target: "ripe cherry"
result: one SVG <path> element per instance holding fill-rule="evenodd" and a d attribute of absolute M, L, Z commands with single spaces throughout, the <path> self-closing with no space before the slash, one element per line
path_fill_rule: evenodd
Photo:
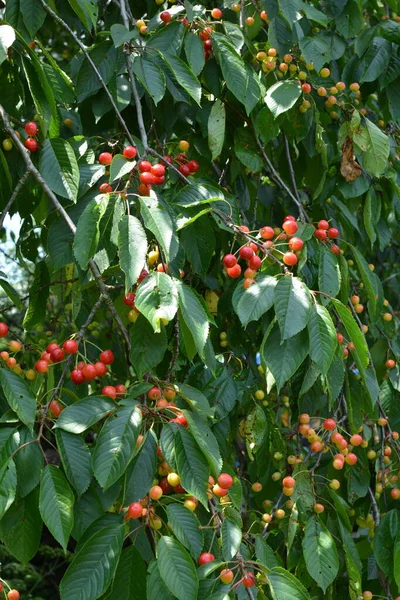
<path fill-rule="evenodd" d="M 152 400 L 158 400 L 162 397 L 162 393 L 160 388 L 156 386 L 153 386 L 147 393 L 147 397 Z"/>
<path fill-rule="evenodd" d="M 353 453 L 348 453 L 345 458 L 345 462 L 349 465 L 353 465 L 357 463 L 358 459 L 358 457 Z"/>
<path fill-rule="evenodd" d="M 147 270 L 142 270 L 138 278 L 138 283 L 141 283 L 149 274 Z"/>
<path fill-rule="evenodd" d="M 336 255 L 340 255 L 341 254 L 339 246 L 338 246 L 335 244 L 333 244 L 330 248 L 331 252 Z"/>
<path fill-rule="evenodd" d="M 156 164 L 151 167 L 151 172 L 155 177 L 160 178 L 164 176 L 165 174 L 165 166 L 161 164 Z"/>
<path fill-rule="evenodd" d="M 286 476 L 282 481 L 283 488 L 284 487 L 288 488 L 292 488 L 295 486 L 296 482 L 296 480 L 292 477 L 290 476 Z"/>
<path fill-rule="evenodd" d="M 355 434 L 350 437 L 350 443 L 354 446 L 359 446 L 363 443 L 363 439 L 361 435 L 357 434 Z"/>
<path fill-rule="evenodd" d="M 229 584 L 233 581 L 234 575 L 233 571 L 229 569 L 223 569 L 220 573 L 219 577 L 221 582 L 225 584 Z"/>
<path fill-rule="evenodd" d="M 327 232 L 328 237 L 332 239 L 335 239 L 339 237 L 340 233 L 338 229 L 336 228 L 329 228 Z"/>
<path fill-rule="evenodd" d="M 219 475 L 218 480 L 218 485 L 222 488 L 228 490 L 233 484 L 233 480 L 232 476 L 226 473 L 223 473 Z"/>
<path fill-rule="evenodd" d="M 53 415 L 55 417 L 59 417 L 64 407 L 63 407 L 61 403 L 54 399 L 50 402 L 49 407 L 49 409 Z"/>
<path fill-rule="evenodd" d="M 283 256 L 283 261 L 285 265 L 289 266 L 293 266 L 297 264 L 298 260 L 297 256 L 292 252 L 286 252 Z"/>
<path fill-rule="evenodd" d="M 191 173 L 194 173 L 198 171 L 200 167 L 199 163 L 195 160 L 191 160 L 187 163 L 187 167 L 189 168 Z M 209 42 L 211 41 L 209 40 L 208 40 Z"/>
<path fill-rule="evenodd" d="M 155 176 L 150 172 L 145 171 L 147 172 L 142 172 L 139 177 L 140 180 L 142 184 L 148 185 L 155 184 L 156 180 Z"/>
<path fill-rule="evenodd" d="M 99 155 L 99 161 L 101 165 L 107 166 L 111 164 L 113 159 L 113 157 L 111 153 L 107 152 L 104 152 Z"/>
<path fill-rule="evenodd" d="M 70 377 L 71 381 L 76 385 L 78 385 L 82 384 L 85 380 L 84 374 L 83 374 L 82 370 L 76 369 L 75 369 L 71 372 Z"/>
<path fill-rule="evenodd" d="M 92 364 L 87 364 L 83 367 L 82 372 L 85 381 L 90 381 L 96 377 L 97 373 L 94 365 Z"/>
<path fill-rule="evenodd" d="M 35 122 L 29 122 L 25 124 L 24 129 L 28 136 L 34 136 L 36 135 L 38 131 L 38 127 Z"/>
<path fill-rule="evenodd" d="M 96 375 L 97 377 L 101 377 L 105 376 L 108 372 L 107 366 L 103 363 L 104 362 L 99 361 L 94 364 L 94 366 L 96 371 Z"/>
<path fill-rule="evenodd" d="M 315 237 L 321 241 L 325 241 L 327 238 L 327 231 L 323 229 L 316 229 L 314 232 Z"/>
<path fill-rule="evenodd" d="M 112 351 L 110 350 L 104 350 L 100 355 L 100 361 L 107 365 L 112 364 L 114 361 L 114 355 Z"/>
<path fill-rule="evenodd" d="M 127 388 L 122 384 L 118 384 L 115 386 L 116 392 L 116 396 L 120 398 L 125 396 L 127 392 Z"/>
<path fill-rule="evenodd" d="M 40 359 L 42 360 L 37 361 L 34 367 L 37 373 L 47 373 L 48 371 L 48 363 L 46 360 Z"/>
<path fill-rule="evenodd" d="M 183 413 L 179 413 L 174 421 L 180 424 L 185 427 L 189 426 L 188 425 L 188 423 L 185 416 L 184 417 Z"/>
<path fill-rule="evenodd" d="M 167 11 L 165 11 L 160 14 L 160 18 L 164 23 L 168 23 L 171 19 L 172 18 L 171 14 Z"/>
<path fill-rule="evenodd" d="M 269 240 L 275 237 L 275 232 L 273 228 L 269 226 L 265 226 L 260 229 L 260 235 L 263 239 L 268 240 Z"/>
<path fill-rule="evenodd" d="M 7 324 L 3 322 L 0 322 L 0 338 L 6 337 L 8 333 L 9 329 Z"/>
<path fill-rule="evenodd" d="M 129 292 L 123 297 L 123 301 L 126 306 L 134 306 L 135 302 L 135 295 L 133 292 Z"/>
<path fill-rule="evenodd" d="M 333 419 L 327 418 L 323 423 L 323 428 L 326 430 L 333 431 L 336 427 L 336 421 Z"/>
<path fill-rule="evenodd" d="M 36 152 L 38 148 L 38 144 L 36 140 L 32 138 L 27 138 L 24 143 L 25 148 L 31 152 Z"/>
<path fill-rule="evenodd" d="M 288 245 L 290 250 L 294 251 L 298 251 L 301 250 L 304 244 L 303 240 L 297 237 L 294 237 L 290 239 Z"/>
<path fill-rule="evenodd" d="M 114 386 L 104 386 L 102 390 L 102 395 L 107 396 L 113 399 L 117 398 L 116 397 L 116 390 Z"/>
<path fill-rule="evenodd" d="M 136 147 L 132 146 L 128 146 L 124 148 L 123 152 L 123 156 L 128 159 L 132 159 L 136 157 L 137 155 L 137 151 Z"/>
<path fill-rule="evenodd" d="M 311 92 L 312 88 L 310 84 L 306 83 L 305 83 L 303 84 L 302 85 L 302 89 L 303 93 L 309 94 Z"/>
<path fill-rule="evenodd" d="M 391 493 L 391 497 L 396 500 L 400 498 L 400 489 L 396 488 L 393 488 L 390 493 Z"/>
<path fill-rule="evenodd" d="M 129 505 L 125 518 L 128 519 L 136 519 L 142 516 L 142 509 L 143 509 L 142 505 L 138 502 L 134 502 Z"/>
<path fill-rule="evenodd" d="M 243 577 L 242 582 L 245 588 L 250 588 L 254 586 L 256 582 L 256 578 L 255 577 L 252 573 L 249 572 Z"/>
<path fill-rule="evenodd" d="M 138 163 L 138 168 L 141 173 L 148 172 L 150 172 L 152 167 L 152 164 L 148 161 L 143 160 Z"/>
<path fill-rule="evenodd" d="M 226 254 L 223 259 L 223 263 L 225 268 L 231 268 L 237 264 L 237 260 L 235 256 L 232 254 Z"/>
<path fill-rule="evenodd" d="M 329 225 L 328 221 L 324 220 L 320 220 L 318 223 L 318 229 L 328 230 L 329 229 Z"/>
<path fill-rule="evenodd" d="M 19 592 L 15 589 L 11 589 L 8 593 L 7 596 L 8 600 L 20 600 L 20 596 Z"/>
<path fill-rule="evenodd" d="M 246 260 L 248 260 L 253 257 L 254 253 L 253 249 L 249 246 L 244 246 L 240 248 L 239 253 L 240 257 Z"/>
<path fill-rule="evenodd" d="M 393 359 L 389 359 L 385 362 L 385 366 L 389 369 L 391 369 L 395 367 L 395 361 Z"/>
<path fill-rule="evenodd" d="M 191 172 L 189 166 L 185 164 L 181 164 L 178 169 L 180 173 L 186 177 L 190 175 Z"/>
<path fill-rule="evenodd" d="M 212 8 L 211 14 L 212 18 L 216 19 L 220 19 L 222 16 L 222 11 L 218 8 L 214 8 L 213 10 Z"/>
<path fill-rule="evenodd" d="M 104 183 L 99 186 L 99 191 L 103 193 L 112 193 L 113 189 L 112 190 L 112 186 L 107 183 Z"/>
<path fill-rule="evenodd" d="M 55 363 L 63 361 L 65 357 L 65 355 L 64 351 L 60 348 L 55 348 L 57 349 L 54 349 L 50 356 L 51 360 Z"/>
<path fill-rule="evenodd" d="M 260 257 L 256 255 L 253 255 L 248 262 L 250 269 L 255 270 L 259 269 L 261 265 L 262 262 Z"/>
<path fill-rule="evenodd" d="M 215 560 L 215 556 L 211 553 L 207 552 L 203 552 L 205 553 L 200 554 L 199 559 L 198 558 L 199 565 L 203 565 L 213 561 Z"/>
<path fill-rule="evenodd" d="M 232 278 L 238 278 L 241 274 L 241 266 L 238 264 L 237 264 L 230 268 L 227 268 L 226 271 L 229 277 Z"/>

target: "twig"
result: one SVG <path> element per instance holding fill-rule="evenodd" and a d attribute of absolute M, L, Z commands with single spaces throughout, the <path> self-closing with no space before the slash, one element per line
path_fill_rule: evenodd
<path fill-rule="evenodd" d="M 172 356 L 166 378 L 169 381 L 174 370 L 179 356 L 179 319 L 177 315 L 175 322 L 174 331 L 174 347 L 172 352 Z"/>
<path fill-rule="evenodd" d="M 46 182 L 31 160 L 29 153 L 18 138 L 10 124 L 9 118 L 2 105 L 0 105 L 0 116 L 3 121 L 5 129 L 10 136 L 21 153 L 28 170 L 32 175 L 52 202 L 55 208 L 63 218 L 72 233 L 76 235 L 76 227 L 74 223 Z M 106 301 L 112 315 L 116 321 L 126 343 L 127 349 L 130 349 L 130 339 L 127 331 L 120 317 L 115 308 L 99 270 L 93 259 L 89 259 L 88 265 L 98 286 Z"/>
<path fill-rule="evenodd" d="M 135 146 L 135 143 L 127 125 L 118 108 L 111 93 L 110 92 L 100 72 L 91 57 L 85 46 L 67 23 L 52 10 L 44 0 L 39 0 L 44 8 L 54 20 L 62 26 L 73 38 L 82 51 L 88 61 L 96 76 L 105 91 L 108 98 L 118 119 L 128 138 L 130 143 Z"/>
<path fill-rule="evenodd" d="M 21 178 L 17 184 L 8 202 L 5 207 L 0 216 L 0 229 L 2 228 L 6 217 L 10 209 L 18 194 L 24 185 L 30 174 L 28 169 Z"/>
<path fill-rule="evenodd" d="M 292 184 L 292 188 L 295 195 L 299 202 L 300 202 L 300 198 L 296 182 L 295 174 L 291 157 L 290 150 L 290 149 L 286 135 L 283 135 L 286 155 L 289 170 Z"/>

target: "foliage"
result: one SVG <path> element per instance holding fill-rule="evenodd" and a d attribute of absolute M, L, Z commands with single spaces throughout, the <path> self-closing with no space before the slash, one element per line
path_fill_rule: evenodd
<path fill-rule="evenodd" d="M 8 555 L 33 566 L 52 544 L 61 600 L 174 599 L 180 600 L 370 598 L 372 593 L 392 599 L 400 593 L 399 442 L 400 423 L 399 326 L 399 172 L 400 22 L 394 0 L 386 6 L 366 0 L 325 2 L 273 0 L 198 2 L 68 0 L 8 0 L 0 25 L 0 113 L 3 135 L 0 157 L 2 228 L 6 215 L 18 214 L 22 224 L 15 246 L 15 261 L 30 274 L 28 296 L 10 267 L 0 275 L 2 298 L 0 393 L 0 539 Z M 39 597 L 38 577 L 30 585 L 7 566 L 2 575 L 27 598 Z M 43 586 L 40 598 L 55 598 L 54 588 Z"/>

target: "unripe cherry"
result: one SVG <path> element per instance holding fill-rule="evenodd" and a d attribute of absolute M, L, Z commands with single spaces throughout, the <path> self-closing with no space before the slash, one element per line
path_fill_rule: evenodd
<path fill-rule="evenodd" d="M 284 487 L 291 488 L 295 486 L 296 482 L 296 481 L 293 477 L 289 476 L 286 476 L 282 481 L 283 488 Z"/>
<path fill-rule="evenodd" d="M 222 488 L 220 485 L 216 484 L 215 484 L 212 489 L 213 492 L 216 496 L 221 498 L 227 495 L 228 493 L 228 489 Z"/>
<path fill-rule="evenodd" d="M 163 494 L 163 491 L 161 487 L 157 485 L 156 485 L 152 487 L 149 492 L 149 497 L 153 500 L 159 500 Z"/>
<path fill-rule="evenodd" d="M 322 504 L 318 503 L 316 503 L 313 507 L 314 511 L 318 514 L 324 512 L 325 508 Z"/>
<path fill-rule="evenodd" d="M 220 573 L 219 577 L 222 583 L 226 584 L 230 584 L 233 580 L 234 576 L 233 570 L 232 572 L 230 569 L 223 569 Z"/>
<path fill-rule="evenodd" d="M 350 437 L 350 443 L 354 446 L 359 446 L 362 444 L 363 440 L 362 436 L 358 434 L 355 434 Z"/>
<path fill-rule="evenodd" d="M 348 453 L 345 458 L 345 462 L 349 465 L 353 465 L 357 463 L 358 461 L 358 457 L 353 453 Z"/>

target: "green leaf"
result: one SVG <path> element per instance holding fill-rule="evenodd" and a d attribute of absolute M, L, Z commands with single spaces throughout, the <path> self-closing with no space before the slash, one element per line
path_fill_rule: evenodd
<path fill-rule="evenodd" d="M 134 30 L 130 31 L 123 25 L 114 22 L 110 29 L 112 40 L 113 38 L 114 46 L 117 48 L 127 42 L 138 37 L 138 32 L 136 28 Z"/>
<path fill-rule="evenodd" d="M 146 565 L 138 549 L 134 546 L 129 546 L 122 551 L 114 579 L 111 594 L 107 596 L 107 600 L 141 600 L 146 600 Z"/>
<path fill-rule="evenodd" d="M 200 74 L 203 69 L 205 62 L 204 50 L 204 46 L 198 35 L 195 34 L 189 31 L 186 36 L 184 44 L 185 54 L 189 65 L 193 73 L 197 76 Z"/>
<path fill-rule="evenodd" d="M 373 323 L 380 318 L 380 314 L 381 310 L 377 310 L 382 308 L 382 302 L 383 292 L 380 281 L 375 274 L 371 272 L 367 262 L 362 254 L 353 246 L 349 244 L 354 256 L 363 284 L 368 296 L 369 304 L 368 310 L 371 320 Z M 380 303 L 378 307 L 379 297 L 380 299 Z"/>
<path fill-rule="evenodd" d="M 47 184 L 54 193 L 62 197 L 72 201 L 76 201 L 78 193 L 80 176 L 78 164 L 73 150 L 68 141 L 61 138 L 45 139 L 41 153 L 40 154 L 39 169 Z"/>
<path fill-rule="evenodd" d="M 336 329 L 328 310 L 324 307 L 315 303 L 310 314 L 308 325 L 308 329 L 310 345 L 310 357 L 318 366 L 323 375 L 326 375 L 332 362 L 336 350 L 338 345 L 336 334 Z"/>
<path fill-rule="evenodd" d="M 140 500 L 147 494 L 152 485 L 157 468 L 157 439 L 153 431 L 149 431 L 139 448 L 139 450 L 132 462 L 128 467 L 126 479 L 125 500 L 126 505 Z"/>
<path fill-rule="evenodd" d="M 365 452 L 357 452 L 358 460 L 356 464 L 351 467 L 346 473 L 346 476 L 348 480 L 348 501 L 353 504 L 357 500 L 366 496 L 367 495 L 370 482 L 370 476 L 369 472 L 368 459 Z"/>
<path fill-rule="evenodd" d="M 22 0 L 20 3 L 20 8 L 24 23 L 25 26 L 31 37 L 33 38 L 44 22 L 46 17 L 46 12 L 39 0 Z"/>
<path fill-rule="evenodd" d="M 87 204 L 78 221 L 73 243 L 73 250 L 75 258 L 82 270 L 86 270 L 88 265 L 89 260 L 93 257 L 97 249 L 99 238 L 99 222 L 105 212 L 108 201 L 106 195 L 99 195 L 94 198 Z"/>
<path fill-rule="evenodd" d="M 240 282 L 236 287 L 232 299 L 233 307 L 239 318 L 243 326 L 246 327 L 248 323 L 254 320 L 258 321 L 273 305 L 274 301 L 274 293 L 277 282 L 277 278 L 264 274 L 260 274 L 256 279 L 254 284 L 246 290 Z"/>
<path fill-rule="evenodd" d="M 180 238 L 181 243 L 190 262 L 195 272 L 205 277 L 209 268 L 215 250 L 216 240 L 210 218 L 205 216 L 198 218 L 199 214 L 197 212 L 197 219 L 189 225 L 184 228 L 181 233 Z"/>
<path fill-rule="evenodd" d="M 320 521 L 318 517 L 313 515 L 308 518 L 305 529 L 302 543 L 303 553 L 307 569 L 310 575 L 322 589 L 324 593 L 337 576 L 339 568 L 339 559 L 338 554 L 334 540 L 326 526 Z"/>
<path fill-rule="evenodd" d="M 144 222 L 145 227 L 152 232 L 163 250 L 165 260 L 167 264 L 175 258 L 178 252 L 178 240 L 176 234 L 176 227 L 169 212 L 159 199 L 153 196 L 140 197 L 141 212 Z"/>
<path fill-rule="evenodd" d="M 162 56 L 163 59 L 173 74 L 177 82 L 193 99 L 200 107 L 201 101 L 201 94 L 202 92 L 200 82 L 185 62 L 172 54 L 168 53 Z"/>
<path fill-rule="evenodd" d="M 130 331 L 131 346 L 130 353 L 130 360 L 139 380 L 143 379 L 144 374 L 150 371 L 161 362 L 167 349 L 167 336 L 164 328 L 158 333 L 154 333 L 152 326 L 144 316 L 140 315 Z"/>
<path fill-rule="evenodd" d="M 255 538 L 255 549 L 257 560 L 262 565 L 270 569 L 281 566 L 281 561 L 279 561 L 277 556 L 271 547 L 267 543 L 264 539 L 261 534 L 257 534 Z"/>
<path fill-rule="evenodd" d="M 171 537 L 161 536 L 157 545 L 157 561 L 160 574 L 163 580 L 173 595 L 180 600 L 197 600 L 198 586 L 199 584 L 196 569 L 190 556 L 180 543 Z"/>
<path fill-rule="evenodd" d="M 214 434 L 203 418 L 198 413 L 186 410 L 183 410 L 185 416 L 189 424 L 190 431 L 192 432 L 200 449 L 207 460 L 210 466 L 213 475 L 217 477 L 220 473 L 222 468 L 223 462 L 221 457 L 217 440 Z"/>
<path fill-rule="evenodd" d="M 262 170 L 264 166 L 262 158 L 256 148 L 252 134 L 246 129 L 237 128 L 235 131 L 235 141 L 234 150 L 237 157 L 251 172 L 258 172 Z"/>
<path fill-rule="evenodd" d="M 136 308 L 149 320 L 156 334 L 161 331 L 161 319 L 172 320 L 177 312 L 178 304 L 178 292 L 174 280 L 165 273 L 157 273 L 148 275 L 144 281 L 138 286 L 135 301 Z"/>
<path fill-rule="evenodd" d="M 112 162 L 110 166 L 110 176 L 109 183 L 111 183 L 118 179 L 123 177 L 129 173 L 134 169 L 136 165 L 136 161 L 126 159 L 123 155 L 119 154 L 115 154 L 113 158 Z"/>
<path fill-rule="evenodd" d="M 0 373 L 0 381 L 4 395 L 10 407 L 18 416 L 21 421 L 32 431 L 35 422 L 36 400 L 29 387 L 20 376 L 10 371 L 1 368 Z"/>
<path fill-rule="evenodd" d="M 377 236 L 376 230 L 381 214 L 381 201 L 380 196 L 376 194 L 374 188 L 370 188 L 366 194 L 363 213 L 363 217 L 365 229 L 369 238 L 371 242 L 371 249 L 372 249 L 376 240 Z"/>
<path fill-rule="evenodd" d="M 197 389 L 193 387 L 186 384 L 181 383 L 176 385 L 177 391 L 193 410 L 202 413 L 206 416 L 210 415 L 210 408 L 209 403 L 205 395 Z"/>
<path fill-rule="evenodd" d="M 16 496 L 17 488 L 17 473 L 15 464 L 13 460 L 9 459 L 5 465 L 3 462 L 0 474 L 0 520 L 1 520 L 14 501 Z"/>
<path fill-rule="evenodd" d="M 273 600 L 311 600 L 310 596 L 303 584 L 292 574 L 288 571 L 280 567 L 275 567 L 267 575 L 268 582 Z"/>
<path fill-rule="evenodd" d="M 39 509 L 44 522 L 49 530 L 66 552 L 66 550 L 69 538 L 72 530 L 74 519 L 73 513 L 74 495 L 64 475 L 60 469 L 53 465 L 47 465 L 42 472 L 40 486 Z"/>
<path fill-rule="evenodd" d="M 162 53 L 166 53 L 178 55 L 180 54 L 184 37 L 184 25 L 180 22 L 171 22 L 167 28 L 163 28 L 153 35 L 151 39 L 151 48 L 154 48 Z"/>
<path fill-rule="evenodd" d="M 181 544 L 187 548 L 195 560 L 197 560 L 203 548 L 204 538 L 202 530 L 200 528 L 200 522 L 193 512 L 184 506 L 177 504 L 171 504 L 166 507 L 166 511 L 170 528 Z"/>
<path fill-rule="evenodd" d="M 226 517 L 223 521 L 221 529 L 222 547 L 222 553 L 225 560 L 228 561 L 233 559 L 237 553 L 240 547 L 242 540 L 242 532 L 241 527 L 239 527 L 237 523 L 227 518 Z"/>
<path fill-rule="evenodd" d="M 55 432 L 58 450 L 67 478 L 76 491 L 79 497 L 88 489 L 91 479 L 91 457 L 89 449 L 84 440 L 80 435 L 70 433 L 58 428 Z"/>
<path fill-rule="evenodd" d="M 43 467 L 43 456 L 38 444 L 33 442 L 37 437 L 36 432 L 34 436 L 29 429 L 22 426 L 19 430 L 19 449 L 14 456 L 14 460 L 17 472 L 17 476 L 18 484 L 17 489 L 19 497 L 23 497 L 29 494 L 39 483 L 41 471 Z M 26 446 L 22 447 L 25 443 Z"/>
<path fill-rule="evenodd" d="M 150 95 L 156 105 L 161 101 L 165 94 L 166 88 L 166 81 L 165 76 L 161 68 L 154 62 L 144 57 L 136 57 L 132 62 L 132 70 L 144 88 Z"/>
<path fill-rule="evenodd" d="M 275 288 L 274 297 L 275 311 L 281 332 L 282 340 L 289 339 L 304 329 L 307 325 L 312 305 L 312 300 L 311 295 L 307 287 L 299 278 L 290 275 L 279 278 Z"/>
<path fill-rule="evenodd" d="M 212 36 L 212 44 L 215 57 L 221 69 L 223 77 L 227 87 L 236 98 L 243 104 L 245 104 L 248 84 L 248 74 L 245 67 L 245 63 L 232 45 L 226 41 L 226 37 L 222 34 L 214 32 Z"/>
<path fill-rule="evenodd" d="M 369 363 L 368 349 L 364 337 L 352 315 L 340 301 L 334 299 L 332 301 L 333 305 L 339 316 L 345 328 L 350 340 L 355 344 L 355 351 L 351 351 L 359 370 L 361 374 L 365 373 L 365 370 Z"/>
<path fill-rule="evenodd" d="M 362 565 L 357 548 L 351 533 L 346 528 L 343 524 L 340 517 L 338 520 L 339 528 L 343 542 L 343 546 L 347 571 L 349 582 L 349 597 L 353 600 L 358 600 L 358 596 L 360 596 L 362 591 Z"/>
<path fill-rule="evenodd" d="M 255 126 L 257 133 L 265 144 L 278 136 L 280 129 L 279 125 L 277 123 L 273 114 L 268 107 L 263 107 L 257 114 L 255 121 Z"/>
<path fill-rule="evenodd" d="M 392 46 L 390 42 L 380 37 L 374 37 L 372 41 L 369 45 L 365 57 L 365 69 L 360 81 L 360 83 L 376 81 L 386 67 L 390 59 L 392 52 Z"/>
<path fill-rule="evenodd" d="M 268 370 L 270 370 L 275 380 L 278 391 L 282 389 L 283 385 L 294 375 L 306 357 L 309 351 L 309 346 L 307 333 L 304 330 L 288 340 L 281 343 L 281 338 L 279 329 L 276 325 L 271 333 L 265 336 L 260 350 L 263 361 Z"/>
<path fill-rule="evenodd" d="M 222 190 L 207 184 L 208 185 L 193 183 L 193 184 L 185 186 L 177 195 L 174 200 L 175 204 L 184 207 L 190 207 L 207 203 L 219 201 L 225 199 Z"/>
<path fill-rule="evenodd" d="M 73 559 L 60 583 L 60 600 L 97 600 L 109 586 L 115 574 L 124 538 L 125 528 L 123 524 L 115 523 L 96 532 L 83 546 Z"/>
<path fill-rule="evenodd" d="M 119 223 L 119 233 L 118 242 L 121 268 L 125 274 L 125 288 L 128 292 L 136 282 L 145 263 L 147 248 L 147 240 L 145 232 L 141 223 L 137 218 L 132 215 L 124 215 Z"/>
<path fill-rule="evenodd" d="M 313 63 L 316 71 L 320 71 L 323 66 L 331 61 L 331 45 L 321 36 L 316 35 L 311 37 L 306 36 L 300 40 L 299 45 L 301 52 L 307 63 Z"/>
<path fill-rule="evenodd" d="M 339 265 L 336 257 L 329 249 L 322 245 L 321 244 L 318 277 L 318 287 L 319 291 L 324 293 L 331 297 L 335 297 L 339 293 L 341 281 L 341 277 Z M 321 303 L 327 305 L 331 299 L 320 295 L 319 299 Z"/>
<path fill-rule="evenodd" d="M 3 23 L 0 27 L 0 64 L 7 60 L 8 56 L 8 50 L 14 42 L 16 38 L 14 30 L 11 26 Z"/>
<path fill-rule="evenodd" d="M 98 0 L 68 0 L 70 5 L 77 15 L 90 34 L 96 27 L 98 16 Z"/>
<path fill-rule="evenodd" d="M 380 177 L 386 169 L 388 163 L 388 159 L 390 151 L 390 145 L 388 136 L 378 127 L 372 122 L 369 119 L 365 118 L 366 130 L 366 136 L 367 148 L 363 155 L 363 166 L 369 174 L 376 177 Z"/>
<path fill-rule="evenodd" d="M 396 582 L 398 588 L 400 588 L 400 535 L 398 532 L 397 534 L 394 546 L 394 578 Z"/>
<path fill-rule="evenodd" d="M 54 426 L 55 428 L 59 428 L 74 434 L 81 434 L 107 415 L 109 412 L 114 410 L 116 406 L 114 402 L 105 398 L 92 396 L 78 401 L 64 409 Z"/>
<path fill-rule="evenodd" d="M 96 66 L 102 77 L 104 83 L 109 84 L 111 80 L 114 76 L 117 69 L 116 65 L 117 59 L 117 52 L 111 40 L 106 40 L 92 46 L 87 50 L 92 61 Z M 84 57 L 80 62 L 74 74 L 75 87 L 79 103 L 87 98 L 95 94 L 102 88 L 102 84 L 99 79 L 88 60 Z M 83 56 L 79 54 L 78 57 Z"/>
<path fill-rule="evenodd" d="M 157 560 L 153 560 L 149 565 L 147 581 L 147 600 L 160 600 L 161 598 L 164 600 L 174 600 L 176 595 L 172 595 L 161 577 L 159 569 Z"/>
<path fill-rule="evenodd" d="M 265 102 L 275 118 L 281 114 L 287 111 L 294 106 L 301 94 L 301 86 L 297 81 L 291 80 L 281 81 L 276 83 L 269 88 L 265 97 Z"/>
<path fill-rule="evenodd" d="M 100 485 L 105 490 L 118 480 L 125 471 L 134 454 L 142 420 L 141 412 L 135 407 L 124 407 L 120 408 L 111 416 L 107 420 L 100 432 L 97 439 L 95 448 L 92 457 L 92 465 L 94 474 Z"/>
<path fill-rule="evenodd" d="M 209 475 L 209 467 L 207 462 L 190 432 L 183 427 L 179 427 L 175 439 L 175 453 L 177 470 L 181 480 L 181 484 L 188 493 L 197 497 L 202 504 L 207 508 L 208 498 L 206 492 Z"/>
<path fill-rule="evenodd" d="M 178 292 L 178 300 L 179 310 L 185 323 L 192 335 L 198 354 L 202 356 L 209 332 L 209 323 L 207 315 L 202 304 L 192 289 L 179 280 L 175 280 L 175 285 Z"/>
<path fill-rule="evenodd" d="M 400 528 L 400 511 L 395 509 L 394 510 L 390 510 L 385 514 L 375 532 L 373 543 L 374 554 L 378 565 L 385 575 L 390 578 L 394 578 L 394 550 L 396 541 L 396 537 L 398 539 Z M 396 579 L 398 576 L 396 573 Z"/>
<path fill-rule="evenodd" d="M 0 522 L 0 538 L 8 551 L 19 561 L 25 564 L 34 557 L 40 545 L 42 529 L 42 521 L 38 507 L 38 487 L 27 496 L 14 502 L 8 510 Z"/>
<path fill-rule="evenodd" d="M 208 143 L 212 157 L 212 161 L 219 157 L 222 151 L 224 143 L 225 135 L 226 118 L 225 105 L 218 99 L 213 103 L 208 121 Z"/>
<path fill-rule="evenodd" d="M 50 278 L 47 266 L 45 261 L 39 261 L 36 265 L 33 283 L 30 286 L 29 302 L 27 310 L 24 318 L 23 325 L 25 329 L 31 329 L 34 325 L 45 322 L 46 316 L 46 309 L 47 301 L 49 296 Z"/>

